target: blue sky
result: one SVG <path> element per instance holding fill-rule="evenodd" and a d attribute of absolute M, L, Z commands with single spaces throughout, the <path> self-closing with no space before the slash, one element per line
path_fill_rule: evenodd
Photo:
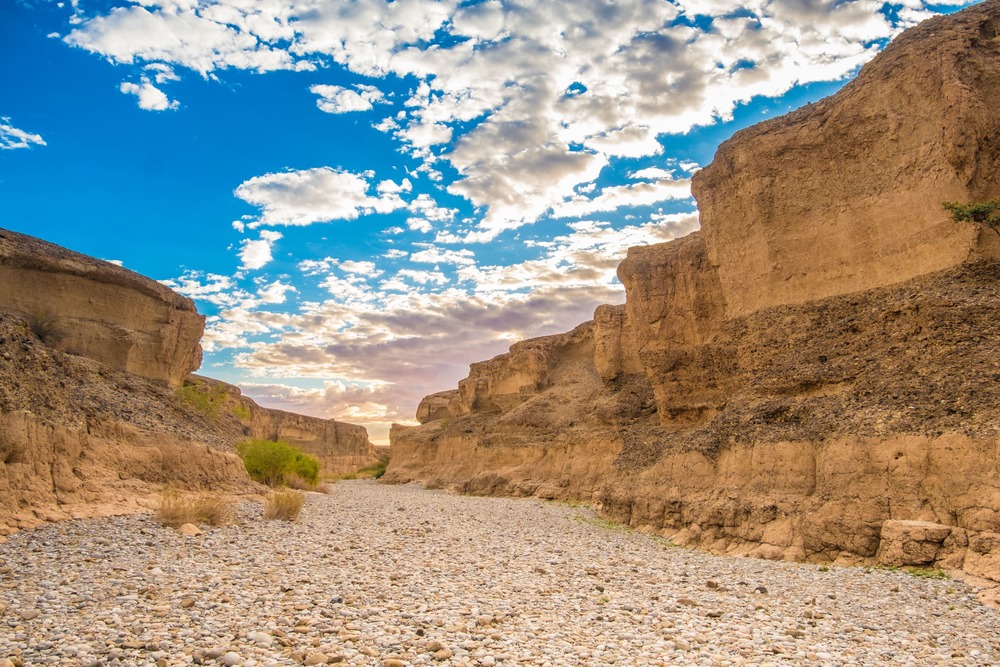
<path fill-rule="evenodd" d="M 625 299 L 613 271 L 629 246 L 666 241 L 698 228 L 688 179 L 733 131 L 833 93 L 901 29 L 937 12 L 954 11 L 966 4 L 886 3 L 863 0 L 653 0 L 509 2 L 494 0 L 139 0 L 132 2 L 5 0 L 0 9 L 0 225 L 125 265 L 191 296 L 208 319 L 202 373 L 237 384 L 264 405 L 365 424 L 376 442 L 385 442 L 389 423 L 410 420 L 422 395 L 454 387 L 471 363 L 503 352 L 515 340 L 564 331 L 591 317 L 595 306 Z"/>

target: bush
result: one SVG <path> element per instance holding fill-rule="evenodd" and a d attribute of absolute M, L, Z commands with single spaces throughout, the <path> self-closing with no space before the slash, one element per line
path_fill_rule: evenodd
<path fill-rule="evenodd" d="M 231 515 L 229 501 L 223 498 L 208 495 L 184 496 L 175 491 L 165 491 L 161 497 L 154 519 L 162 525 L 175 528 L 187 523 L 217 526 L 227 523 Z"/>
<path fill-rule="evenodd" d="M 953 220 L 957 222 L 971 222 L 987 224 L 995 229 L 1000 228 L 1000 201 L 996 200 L 963 204 L 952 202 L 944 202 L 943 207 L 950 212 Z"/>
<path fill-rule="evenodd" d="M 297 477 L 310 485 L 314 485 L 318 482 L 319 466 L 318 460 L 302 452 L 287 442 L 255 439 L 243 442 L 237 446 L 237 451 L 244 463 L 252 479 L 272 487 L 285 483 L 286 478 Z"/>
<path fill-rule="evenodd" d="M 374 479 L 379 479 L 384 475 L 390 462 L 390 455 L 383 455 L 375 464 L 362 468 L 357 471 L 357 476 L 364 477 L 370 477 Z"/>
<path fill-rule="evenodd" d="M 176 392 L 176 397 L 179 402 L 192 408 L 206 417 L 213 418 L 218 416 L 222 406 L 228 398 L 228 392 L 224 386 L 218 384 L 200 383 L 182 385 Z"/>
<path fill-rule="evenodd" d="M 246 423 L 250 422 L 252 415 L 250 407 L 243 404 L 238 404 L 231 409 L 231 413 L 242 422 Z"/>
<path fill-rule="evenodd" d="M 47 345 L 52 346 L 57 345 L 64 337 L 64 333 L 60 328 L 58 324 L 58 317 L 51 311 L 45 308 L 26 314 L 26 320 L 28 328 L 40 341 Z"/>
<path fill-rule="evenodd" d="M 297 519 L 304 504 L 305 499 L 304 494 L 296 490 L 289 489 L 287 490 L 272 492 L 265 501 L 264 510 L 264 520 L 276 520 L 294 521 Z"/>

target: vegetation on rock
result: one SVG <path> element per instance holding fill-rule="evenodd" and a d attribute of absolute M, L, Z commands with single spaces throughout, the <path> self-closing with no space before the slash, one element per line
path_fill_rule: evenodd
<path fill-rule="evenodd" d="M 957 222 L 970 222 L 986 224 L 995 229 L 1000 229 L 1000 200 L 989 200 L 989 201 L 961 204 L 954 202 L 943 202 L 943 207 L 950 212 L 953 220 Z"/>
<path fill-rule="evenodd" d="M 194 384 L 186 384 L 176 390 L 176 397 L 179 402 L 195 410 L 206 417 L 215 418 L 219 416 L 222 407 L 228 395 L 226 388 L 222 385 L 210 385 L 206 383 L 196 383 Z"/>

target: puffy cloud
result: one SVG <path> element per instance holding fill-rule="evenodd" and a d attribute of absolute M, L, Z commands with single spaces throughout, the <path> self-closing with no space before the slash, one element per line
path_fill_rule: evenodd
<path fill-rule="evenodd" d="M 403 200 L 394 192 L 368 194 L 371 187 L 365 176 L 329 167 L 322 167 L 304 170 L 270 173 L 250 179 L 236 188 L 236 196 L 262 209 L 261 215 L 247 226 L 251 228 L 278 225 L 299 226 L 336 220 L 353 220 L 363 214 L 387 213 L 405 206 Z"/>
<path fill-rule="evenodd" d="M 591 198 L 577 195 L 565 202 L 555 206 L 553 216 L 559 218 L 587 216 L 597 212 L 613 211 L 623 207 L 649 206 L 660 202 L 672 200 L 682 200 L 691 197 L 689 179 L 675 180 L 670 176 L 651 182 L 642 182 L 605 188 L 595 197 Z"/>
<path fill-rule="evenodd" d="M 366 111 L 372 109 L 374 104 L 385 101 L 383 93 L 374 86 L 359 84 L 352 89 L 334 85 L 317 84 L 310 87 L 309 91 L 319 96 L 317 107 L 326 113 L 339 114 L 357 111 Z"/>
<path fill-rule="evenodd" d="M 104 56 L 116 62 L 129 64 L 137 61 L 175 63 L 206 76 L 213 71 L 230 67 L 263 71 L 296 68 L 296 58 L 277 44 L 282 40 L 294 38 L 294 32 L 277 3 L 262 3 L 262 10 L 254 10 L 244 3 L 208 2 L 197 10 L 193 3 L 147 1 L 148 7 L 136 6 L 113 8 L 108 14 L 87 19 L 64 38 L 67 43 Z M 298 68 L 313 68 L 307 62 Z"/>
<path fill-rule="evenodd" d="M 350 260 L 341 262 L 338 265 L 344 272 L 358 274 L 370 277 L 377 277 L 384 272 L 376 268 L 376 263 L 369 261 L 356 261 Z"/>
<path fill-rule="evenodd" d="M 149 80 L 144 78 L 140 84 L 128 82 L 123 82 L 120 86 L 121 92 L 136 96 L 140 108 L 146 110 L 160 111 L 178 108 L 179 102 L 170 100 L 165 93 L 152 84 Z"/>
<path fill-rule="evenodd" d="M 246 239 L 242 241 L 239 255 L 242 262 L 241 268 L 253 270 L 260 269 L 272 260 L 272 248 L 275 242 L 283 237 L 281 233 L 265 230 L 260 232 L 259 238 L 255 240 Z"/>
<path fill-rule="evenodd" d="M 460 3 L 456 0 L 358 0 L 348 3 L 317 3 L 310 0 L 202 0 L 147 0 L 83 20 L 65 40 L 121 63 L 147 62 L 158 84 L 170 79 L 172 66 L 186 67 L 208 77 L 228 67 L 255 70 L 307 68 L 329 60 L 361 76 L 415 81 L 399 113 L 377 125 L 424 163 L 415 171 L 443 181 L 449 192 L 466 198 L 478 211 L 478 229 L 464 238 L 481 241 L 540 219 L 617 160 L 662 153 L 661 137 L 731 117 L 736 106 L 757 96 L 779 96 L 795 85 L 844 78 L 875 54 L 883 40 L 930 13 L 933 5 L 915 0 L 897 2 L 899 21 L 893 25 L 877 0 L 678 0 L 675 4 L 658 0 L 569 0 Z M 325 111 L 367 110 L 386 99 L 377 87 L 366 83 L 351 87 L 320 85 L 311 88 Z M 307 224 L 309 220 L 356 216 L 347 209 L 297 211 L 286 204 L 264 211 L 277 224 Z M 359 202 L 354 211 L 376 208 L 366 190 L 347 189 Z M 416 213 L 411 227 L 428 232 L 435 220 Z"/>
<path fill-rule="evenodd" d="M 417 245 L 425 245 L 424 249 L 410 255 L 410 260 L 414 262 L 437 264 L 471 265 L 475 263 L 473 252 L 467 249 L 454 250 L 442 249 L 432 245 L 424 244 Z"/>
<path fill-rule="evenodd" d="M 281 304 L 286 302 L 288 292 L 299 292 L 293 285 L 284 283 L 279 280 L 262 287 L 258 291 L 258 295 L 261 301 L 266 304 Z"/>
<path fill-rule="evenodd" d="M 6 150 L 24 148 L 29 148 L 33 145 L 45 146 L 47 144 L 40 135 L 24 131 L 17 128 L 10 124 L 11 119 L 3 116 L 0 120 L 0 150 Z"/>

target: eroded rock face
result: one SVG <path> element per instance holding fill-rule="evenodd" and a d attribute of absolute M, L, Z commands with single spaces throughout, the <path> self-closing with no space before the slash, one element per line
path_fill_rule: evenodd
<path fill-rule="evenodd" d="M 22 314 L 32 320 L 49 320 L 51 344 L 59 350 L 92 358 L 111 368 L 179 385 L 188 374 L 201 366 L 200 340 L 204 329 L 204 316 L 200 315 L 191 301 L 154 281 L 128 270 L 31 237 L 0 229 L 0 308 Z"/>
<path fill-rule="evenodd" d="M 704 230 L 666 244 L 632 249 L 619 269 L 627 304 L 598 308 L 594 320 L 567 334 L 518 343 L 508 354 L 474 366 L 444 418 L 394 430 L 388 481 L 416 481 L 471 492 L 592 500 L 610 518 L 716 552 L 796 560 L 941 565 L 1000 581 L 1000 470 L 997 466 L 1000 428 L 996 351 L 1000 348 L 1000 238 L 993 229 L 952 222 L 940 206 L 944 200 L 966 201 L 1000 196 L 997 175 L 998 26 L 1000 3 L 994 1 L 924 24 L 889 48 L 843 92 L 815 106 L 738 134 L 695 180 Z M 914 521 L 947 527 L 917 535 Z"/>
<path fill-rule="evenodd" d="M 189 300 L 140 275 L 33 238 L 0 230 L 0 536 L 47 520 L 130 511 L 152 505 L 163 486 L 226 493 L 259 492 L 235 452 L 235 444 L 250 437 L 287 440 L 320 459 L 322 475 L 354 471 L 379 459 L 363 427 L 263 408 L 241 395 L 239 388 L 187 374 L 201 363 L 200 339 L 204 321 Z M 200 402 L 185 392 L 204 387 Z"/>
<path fill-rule="evenodd" d="M 693 177 L 692 190 L 698 201 L 711 262 L 717 266 L 731 316 L 775 305 L 794 303 L 881 286 L 950 267 L 982 254 L 997 256 L 996 239 L 971 226 L 954 224 L 942 207 L 942 201 L 979 201 L 1000 198 L 1000 39 L 1000 22 L 996 2 L 987 2 L 955 15 L 930 19 L 900 36 L 838 93 L 818 103 L 741 131 L 721 145 L 712 163 Z"/>
<path fill-rule="evenodd" d="M 196 390 L 203 395 L 221 397 L 213 411 L 213 417 L 237 427 L 240 440 L 251 438 L 276 441 L 282 439 L 319 460 L 321 477 L 356 471 L 377 461 L 380 455 L 369 439 L 367 430 L 362 426 L 330 419 L 318 418 L 261 406 L 243 395 L 238 387 L 213 379 L 192 374 L 185 382 L 185 387 Z"/>

